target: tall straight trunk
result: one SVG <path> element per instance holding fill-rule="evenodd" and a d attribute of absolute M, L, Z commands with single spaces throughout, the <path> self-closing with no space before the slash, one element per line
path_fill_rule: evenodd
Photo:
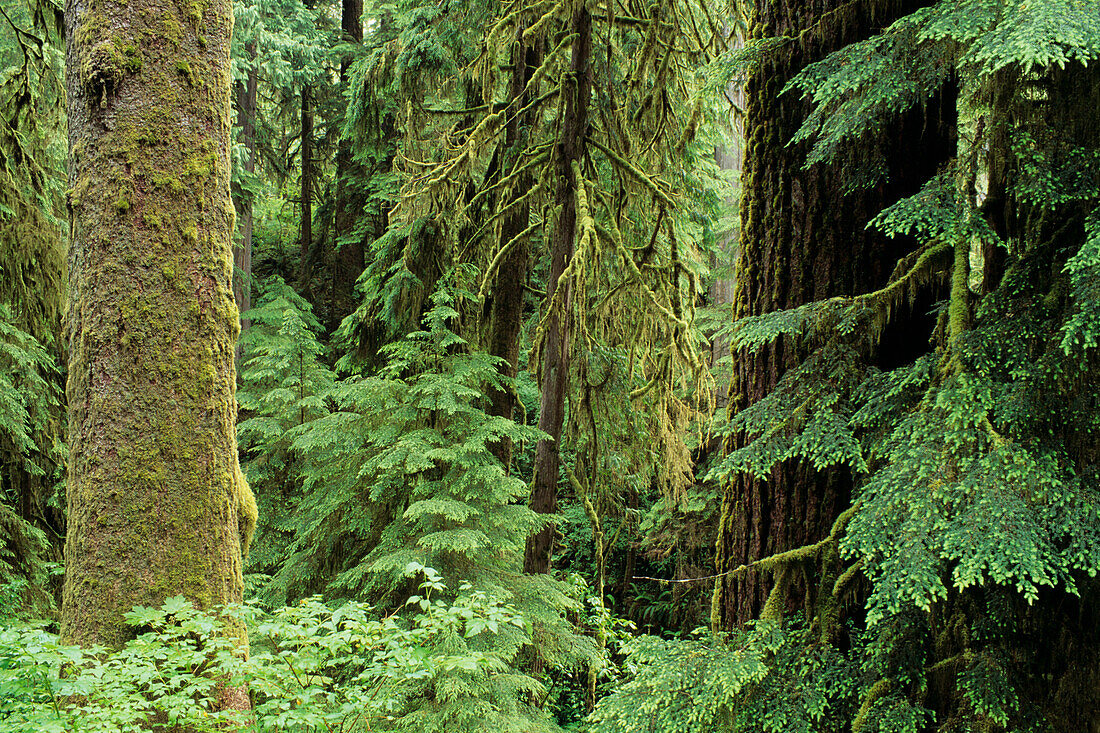
<path fill-rule="evenodd" d="M 233 201 L 237 216 L 237 231 L 240 241 L 234 249 L 234 276 L 233 281 L 234 297 L 241 315 L 241 334 L 242 340 L 250 325 L 250 319 L 242 317 L 251 307 L 252 236 L 253 230 L 253 197 L 249 191 L 234 186 Z M 236 111 L 240 130 L 238 138 L 248 151 L 242 167 L 249 176 L 255 172 L 256 156 L 255 121 L 257 110 L 258 70 L 253 64 L 249 71 L 245 82 L 236 84 Z M 254 62 L 257 54 L 255 41 L 250 41 L 245 47 L 250 59 Z M 235 363 L 239 366 L 243 354 L 239 341 L 235 353 Z"/>
<path fill-rule="evenodd" d="M 842 165 L 817 165 L 805 170 L 806 145 L 787 146 L 809 111 L 807 103 L 792 94 L 780 94 L 789 80 L 808 64 L 845 45 L 876 33 L 894 20 L 928 3 L 917 0 L 892 3 L 890 14 L 840 0 L 775 0 L 758 5 L 750 32 L 752 38 L 783 36 L 801 39 L 756 66 L 746 84 L 745 156 L 742 176 L 741 229 L 733 301 L 733 320 L 798 306 L 824 298 L 868 292 L 884 285 L 898 259 L 913 243 L 888 240 L 864 226 L 885 206 L 916 191 L 954 151 L 949 121 L 939 119 L 939 104 L 933 103 L 858 145 L 888 151 L 889 182 L 848 193 Z M 820 540 L 827 535 L 837 517 L 851 502 L 851 478 L 843 471 L 818 472 L 796 461 L 781 463 L 766 480 L 740 475 L 725 487 L 716 550 L 717 580 L 712 611 L 713 626 L 729 629 L 760 615 L 772 583 L 763 573 L 724 574 L 743 564 Z M 782 340 L 753 354 L 735 354 L 729 395 L 731 415 L 763 398 L 805 354 Z M 791 607 L 815 593 L 810 581 L 792 584 L 785 606 Z M 928 333 L 908 334 L 909 340 L 923 345 Z M 902 317 L 891 328 L 907 328 Z M 889 332 L 883 341 L 898 341 Z M 817 581 L 829 582 L 827 571 Z"/>
<path fill-rule="evenodd" d="M 351 238 L 358 217 L 366 215 L 360 197 L 354 195 L 348 179 L 356 170 L 350 141 L 341 139 L 336 158 L 337 175 L 334 232 L 337 245 L 334 270 L 334 291 L 331 318 L 333 329 L 347 315 L 355 309 L 355 285 L 364 268 L 364 239 L 358 236 Z M 363 10 L 362 0 L 343 0 L 341 26 L 345 39 L 358 44 L 363 40 L 362 14 Z M 341 64 L 341 79 L 346 82 L 351 59 L 344 59 Z"/>
<path fill-rule="evenodd" d="M 312 97 L 313 90 L 311 84 L 304 82 L 301 95 L 300 136 L 300 238 L 299 242 L 300 258 L 300 284 L 303 291 L 308 295 L 311 291 L 314 261 L 312 223 L 312 193 L 313 173 L 312 168 L 314 125 L 314 115 Z"/>
<path fill-rule="evenodd" d="M 183 595 L 201 608 L 242 601 L 242 558 L 255 522 L 255 505 L 237 460 L 234 348 L 240 327 L 231 284 L 233 210 L 230 195 L 230 39 L 233 5 L 227 0 L 212 0 L 200 6 L 135 0 L 68 0 L 66 7 L 70 201 L 72 213 L 70 260 L 71 284 L 67 321 L 71 357 L 67 385 L 70 454 L 67 489 L 69 510 L 62 634 L 69 643 L 119 645 L 130 636 L 122 615 L 136 605 L 159 605 L 170 596 Z M 239 698 L 221 702 L 235 707 L 248 702 Z"/>
<path fill-rule="evenodd" d="M 557 492 L 560 464 L 559 446 L 564 420 L 570 356 L 569 327 L 570 284 L 559 282 L 573 254 L 576 222 L 576 186 L 572 166 L 582 161 L 585 153 L 591 85 L 591 16 L 583 2 L 572 17 L 571 30 L 576 36 L 573 41 L 570 73 L 563 85 L 564 109 L 556 160 L 558 183 L 556 200 L 560 210 L 551 241 L 551 261 L 547 291 L 547 302 L 552 305 L 558 287 L 564 288 L 560 306 L 549 313 L 542 353 L 539 429 L 548 435 L 537 443 L 530 506 L 537 513 L 555 513 L 557 509 Z M 549 572 L 553 549 L 554 527 L 548 527 L 528 539 L 524 561 L 525 573 Z"/>
<path fill-rule="evenodd" d="M 527 281 L 529 252 L 526 235 L 520 237 L 529 225 L 529 205 L 524 202 L 513 207 L 502 223 L 500 244 L 509 248 L 497 268 L 490 309 L 489 353 L 504 360 L 504 371 L 510 378 L 517 374 L 523 315 L 524 289 Z M 515 113 L 530 101 L 524 91 L 539 60 L 539 51 L 526 45 L 523 39 L 524 24 L 517 26 L 513 57 L 513 72 L 510 88 L 510 106 L 508 114 L 513 116 L 507 127 L 502 155 L 507 155 L 509 150 L 516 157 L 523 144 L 520 128 L 530 124 L 530 112 L 522 117 Z M 514 390 L 491 389 L 489 414 L 511 418 L 517 404 Z M 511 439 L 503 438 L 493 449 L 506 468 L 510 470 L 512 447 Z M 523 195 L 533 183 L 529 172 L 519 176 L 515 189 L 510 195 L 510 202 Z"/>

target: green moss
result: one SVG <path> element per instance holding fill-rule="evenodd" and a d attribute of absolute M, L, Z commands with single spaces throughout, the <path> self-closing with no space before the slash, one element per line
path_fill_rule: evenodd
<path fill-rule="evenodd" d="M 182 26 L 174 16 L 166 16 L 161 20 L 162 31 L 159 33 L 150 33 L 154 38 L 158 37 L 162 37 L 170 41 L 174 47 L 178 47 L 183 37 L 183 31 Z"/>
<path fill-rule="evenodd" d="M 165 174 L 160 175 L 154 175 L 151 180 L 155 188 L 166 189 L 175 194 L 184 193 L 185 187 L 180 179 L 176 176 Z"/>
<path fill-rule="evenodd" d="M 185 242 L 191 245 L 197 244 L 198 238 L 198 233 L 196 221 L 191 220 L 181 225 L 180 232 Z"/>
<path fill-rule="evenodd" d="M 198 2 L 198 0 L 190 0 L 187 4 L 187 10 L 188 18 L 197 30 L 202 21 L 204 14 L 205 8 L 203 3 Z"/>
<path fill-rule="evenodd" d="M 116 46 L 119 47 L 120 55 L 120 63 L 123 69 L 132 74 L 136 74 L 142 69 L 143 61 L 140 51 L 133 44 L 122 45 L 121 41 L 116 41 Z"/>
<path fill-rule="evenodd" d="M 181 59 L 176 62 L 176 69 L 177 73 L 183 76 L 187 79 L 189 85 L 193 87 L 198 86 L 198 83 L 194 74 L 188 61 Z"/>
<path fill-rule="evenodd" d="M 121 196 L 115 201 L 114 206 L 115 210 L 120 214 L 125 214 L 130 210 L 131 204 L 128 198 L 124 196 Z"/>

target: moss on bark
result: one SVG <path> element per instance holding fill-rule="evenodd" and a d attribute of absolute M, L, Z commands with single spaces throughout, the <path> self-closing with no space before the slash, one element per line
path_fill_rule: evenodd
<path fill-rule="evenodd" d="M 234 347 L 240 325 L 231 287 L 231 237 L 235 218 L 229 195 L 229 117 L 231 4 L 226 0 L 197 4 L 180 0 L 69 0 L 66 7 L 72 227 L 70 258 L 71 285 L 67 324 L 71 358 L 68 380 L 70 455 L 68 487 L 69 517 L 62 631 L 68 642 L 118 645 L 128 636 L 121 614 L 136 604 L 157 604 L 180 593 L 203 608 L 242 600 L 241 557 L 255 522 L 255 504 L 236 460 Z"/>
<path fill-rule="evenodd" d="M 746 84 L 745 159 L 742 184 L 740 252 L 736 267 L 733 320 L 798 306 L 832 297 L 872 292 L 885 284 L 898 259 L 915 245 L 902 239 L 892 241 L 864 227 L 885 206 L 916 191 L 954 151 L 946 124 L 938 118 L 938 104 L 932 104 L 859 143 L 864 149 L 892 151 L 883 157 L 891 178 L 875 186 L 849 192 L 844 170 L 859 158 L 805 168 L 807 144 L 787 145 L 809 112 L 809 103 L 781 90 L 796 73 L 835 50 L 877 32 L 896 19 L 928 3 L 923 0 L 877 3 L 793 0 L 759 3 L 752 22 L 751 38 L 784 37 L 799 39 L 785 44 L 754 68 Z M 763 572 L 731 573 L 739 566 L 821 540 L 850 501 L 850 478 L 842 471 L 823 473 L 791 460 L 778 466 L 766 481 L 742 475 L 725 487 L 716 550 L 718 580 L 712 599 L 711 625 L 728 629 L 762 614 L 774 580 Z M 796 366 L 805 355 L 795 344 L 781 340 L 755 353 L 736 355 L 729 392 L 731 415 L 767 396 L 787 370 Z M 791 578 L 783 598 L 770 593 L 771 610 L 803 606 L 812 611 L 818 593 L 832 593 L 832 576 L 825 572 L 812 589 Z M 904 146 L 898 141 L 917 140 Z"/>

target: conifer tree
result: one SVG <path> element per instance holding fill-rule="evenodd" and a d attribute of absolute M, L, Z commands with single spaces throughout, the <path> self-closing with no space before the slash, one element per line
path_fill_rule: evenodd
<path fill-rule="evenodd" d="M 69 523 L 62 628 L 65 638 L 83 644 L 119 645 L 129 633 L 122 614 L 136 605 L 158 606 L 168 597 L 183 595 L 202 608 L 242 600 L 241 566 L 255 522 L 255 503 L 237 463 L 234 350 L 239 327 L 231 280 L 234 213 L 230 199 L 229 133 L 231 5 L 227 2 L 170 6 L 97 0 L 66 6 L 72 236 L 70 253 L 71 285 L 67 321 L 70 350 L 68 389 L 70 454 L 68 470 Z M 239 695 L 223 704 L 248 705 Z"/>
<path fill-rule="evenodd" d="M 899 18 L 880 33 L 837 50 L 799 73 L 789 86 L 805 94 L 812 108 L 792 139 L 806 143 L 809 163 L 846 159 L 848 145 L 869 140 L 936 97 L 947 81 L 959 84 L 952 106 L 959 131 L 954 156 L 915 193 L 882 210 L 870 224 L 907 244 L 886 284 L 875 290 L 743 318 L 734 326 L 734 345 L 751 353 L 792 343 L 805 355 L 766 396 L 733 418 L 746 440 L 725 467 L 760 477 L 793 456 L 827 473 L 856 475 L 854 500 L 821 539 L 731 570 L 839 567 L 801 612 L 791 609 L 783 585 L 750 629 L 681 648 L 644 644 L 644 672 L 600 713 L 600 730 L 634 730 L 647 712 L 703 699 L 710 712 L 679 707 L 688 730 L 928 730 L 1090 730 L 1099 726 L 1096 619 L 1100 550 L 1094 518 L 1100 497 L 1096 437 L 1096 363 L 1097 178 L 1100 23 L 1098 3 L 964 2 L 939 2 Z M 915 354 L 888 340 L 890 326 L 906 304 L 938 297 Z M 714 696 L 668 696 L 670 679 L 683 686 L 686 675 Z M 656 692 L 655 706 L 635 712 L 639 693 Z M 717 672 L 727 683 L 719 690 L 709 683 Z M 859 176 L 869 169 L 849 166 L 844 173 Z"/>
<path fill-rule="evenodd" d="M 0 331 L 0 371 L 5 372 L 0 423 L 0 586 L 21 587 L 20 598 L 4 600 L 9 606 L 26 604 L 43 614 L 51 607 L 58 590 L 47 578 L 47 563 L 61 561 L 65 522 L 61 485 L 64 465 L 64 412 L 59 395 L 63 387 L 61 316 L 65 297 L 64 226 L 64 150 L 54 134 L 65 118 L 59 26 L 54 19 L 17 4 L 5 4 L 0 30 L 0 61 L 5 69 L 0 86 Z"/>
<path fill-rule="evenodd" d="M 938 97 L 931 105 L 847 147 L 829 163 L 806 167 L 808 146 L 789 144 L 809 114 L 811 105 L 785 89 L 797 72 L 835 50 L 874 34 L 923 2 L 859 6 L 833 1 L 820 8 L 810 2 L 763 2 L 751 15 L 749 46 L 742 57 L 760 53 L 746 80 L 745 157 L 742 182 L 740 249 L 734 276 L 733 319 L 792 308 L 835 295 L 855 295 L 881 287 L 910 243 L 892 240 L 864 226 L 885 206 L 916 191 L 954 151 L 950 137 L 950 112 L 945 113 Z M 797 459 L 757 469 L 747 442 L 735 433 L 727 449 L 734 454 L 716 474 L 725 480 L 715 566 L 722 576 L 716 586 L 711 621 L 726 630 L 760 615 L 772 586 L 790 582 L 784 567 L 770 576 L 756 571 L 730 573 L 740 566 L 823 539 L 850 501 L 850 478 L 835 472 L 823 473 Z M 807 355 L 796 343 L 781 341 L 753 352 L 737 352 L 729 392 L 729 414 L 735 417 L 771 392 L 785 372 L 798 366 Z M 905 319 L 895 319 L 890 338 L 898 343 L 921 336 L 907 334 Z M 801 586 L 789 596 L 775 599 L 784 605 L 804 595 Z M 849 171 L 861 171 L 867 180 L 856 180 Z M 735 464 L 742 471 L 730 477 L 729 467 Z M 835 568 L 821 574 L 826 581 Z"/>

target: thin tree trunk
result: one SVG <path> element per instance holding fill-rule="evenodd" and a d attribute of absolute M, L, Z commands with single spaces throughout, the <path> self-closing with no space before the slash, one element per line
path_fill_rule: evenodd
<path fill-rule="evenodd" d="M 357 219 L 366 214 L 359 197 L 354 196 L 347 180 L 357 168 L 354 162 L 350 140 L 341 140 L 336 157 L 337 175 L 336 206 L 334 233 L 337 246 L 334 271 L 334 296 L 331 328 L 335 328 L 343 318 L 355 309 L 355 285 L 364 268 L 364 238 L 358 236 L 351 238 Z M 358 44 L 363 40 L 362 14 L 363 10 L 362 0 L 343 0 L 341 26 L 345 39 Z M 351 59 L 344 59 L 341 64 L 341 79 L 346 81 Z"/>
<path fill-rule="evenodd" d="M 312 223 L 312 189 L 313 177 L 312 162 L 313 154 L 314 118 L 312 98 L 312 85 L 304 82 L 301 95 L 300 170 L 300 238 L 299 242 L 300 258 L 300 286 L 307 296 L 312 292 L 311 283 L 313 277 L 314 261 Z"/>
<path fill-rule="evenodd" d="M 107 5 L 89 0 L 68 0 L 66 7 L 70 198 L 72 210 L 68 320 L 70 360 L 67 384 L 70 456 L 67 489 L 69 511 L 62 635 L 69 642 L 117 646 L 131 636 L 121 615 L 136 605 L 160 605 L 167 597 L 183 595 L 201 608 L 242 601 L 242 557 L 255 522 L 255 506 L 237 460 L 234 346 L 240 328 L 232 290 L 232 212 L 229 163 L 231 2 L 211 0 L 200 7 L 135 0 Z M 220 702 L 225 707 L 248 706 L 238 691 Z M 181 29 L 173 39 L 164 38 L 165 26 Z"/>
<path fill-rule="evenodd" d="M 490 334 L 488 348 L 489 354 L 504 359 L 506 376 L 515 377 L 518 369 L 520 338 L 522 328 L 524 293 L 528 272 L 529 249 L 526 237 L 519 237 L 529 225 L 529 205 L 525 202 L 513 208 L 503 221 L 500 239 L 501 246 L 511 247 L 497 268 L 490 310 Z M 528 98 L 523 92 L 534 70 L 538 65 L 538 51 L 523 44 L 524 25 L 517 27 L 514 51 L 509 114 L 515 115 L 507 127 L 504 145 L 505 151 L 512 151 L 522 146 L 521 127 L 530 124 L 530 112 L 522 118 L 514 113 L 527 104 Z M 511 418 L 516 406 L 515 391 L 492 389 L 489 394 L 491 404 L 489 414 Z M 506 469 L 510 470 L 513 443 L 506 437 L 492 447 Z M 520 176 L 510 201 L 522 195 L 532 186 L 531 174 L 525 173 Z"/>
<path fill-rule="evenodd" d="M 560 307 L 552 309 L 548 317 L 545 339 L 542 350 L 541 389 L 539 429 L 549 435 L 537 443 L 530 506 L 535 512 L 547 514 L 557 512 L 557 492 L 560 464 L 559 448 L 565 414 L 565 401 L 568 384 L 570 343 L 569 324 L 570 300 L 569 283 L 558 282 L 573 255 L 576 220 L 576 186 L 572 166 L 583 161 L 588 124 L 588 111 L 591 88 L 591 16 L 583 2 L 573 16 L 571 31 L 576 34 L 572 49 L 571 72 L 563 88 L 565 102 L 557 160 L 558 188 L 556 199 L 561 208 L 551 242 L 551 259 L 546 302 L 553 304 L 558 286 L 563 288 Z M 549 572 L 553 549 L 554 527 L 548 527 L 529 539 L 526 546 L 524 568 L 529 573 Z"/>
<path fill-rule="evenodd" d="M 234 205 L 237 213 L 239 245 L 234 248 L 234 297 L 241 315 L 241 336 L 242 340 L 250 325 L 250 320 L 242 315 L 251 309 L 252 243 L 253 221 L 253 197 L 251 192 L 235 187 L 233 194 Z M 257 111 L 258 68 L 251 66 L 246 81 L 237 85 L 236 102 L 239 131 L 238 138 L 248 151 L 244 163 L 244 171 L 250 175 L 254 173 L 256 161 L 255 119 Z M 253 40 L 246 44 L 246 51 L 253 62 L 256 58 L 256 46 Z M 243 353 L 240 339 L 235 350 L 235 362 L 239 368 Z"/>

